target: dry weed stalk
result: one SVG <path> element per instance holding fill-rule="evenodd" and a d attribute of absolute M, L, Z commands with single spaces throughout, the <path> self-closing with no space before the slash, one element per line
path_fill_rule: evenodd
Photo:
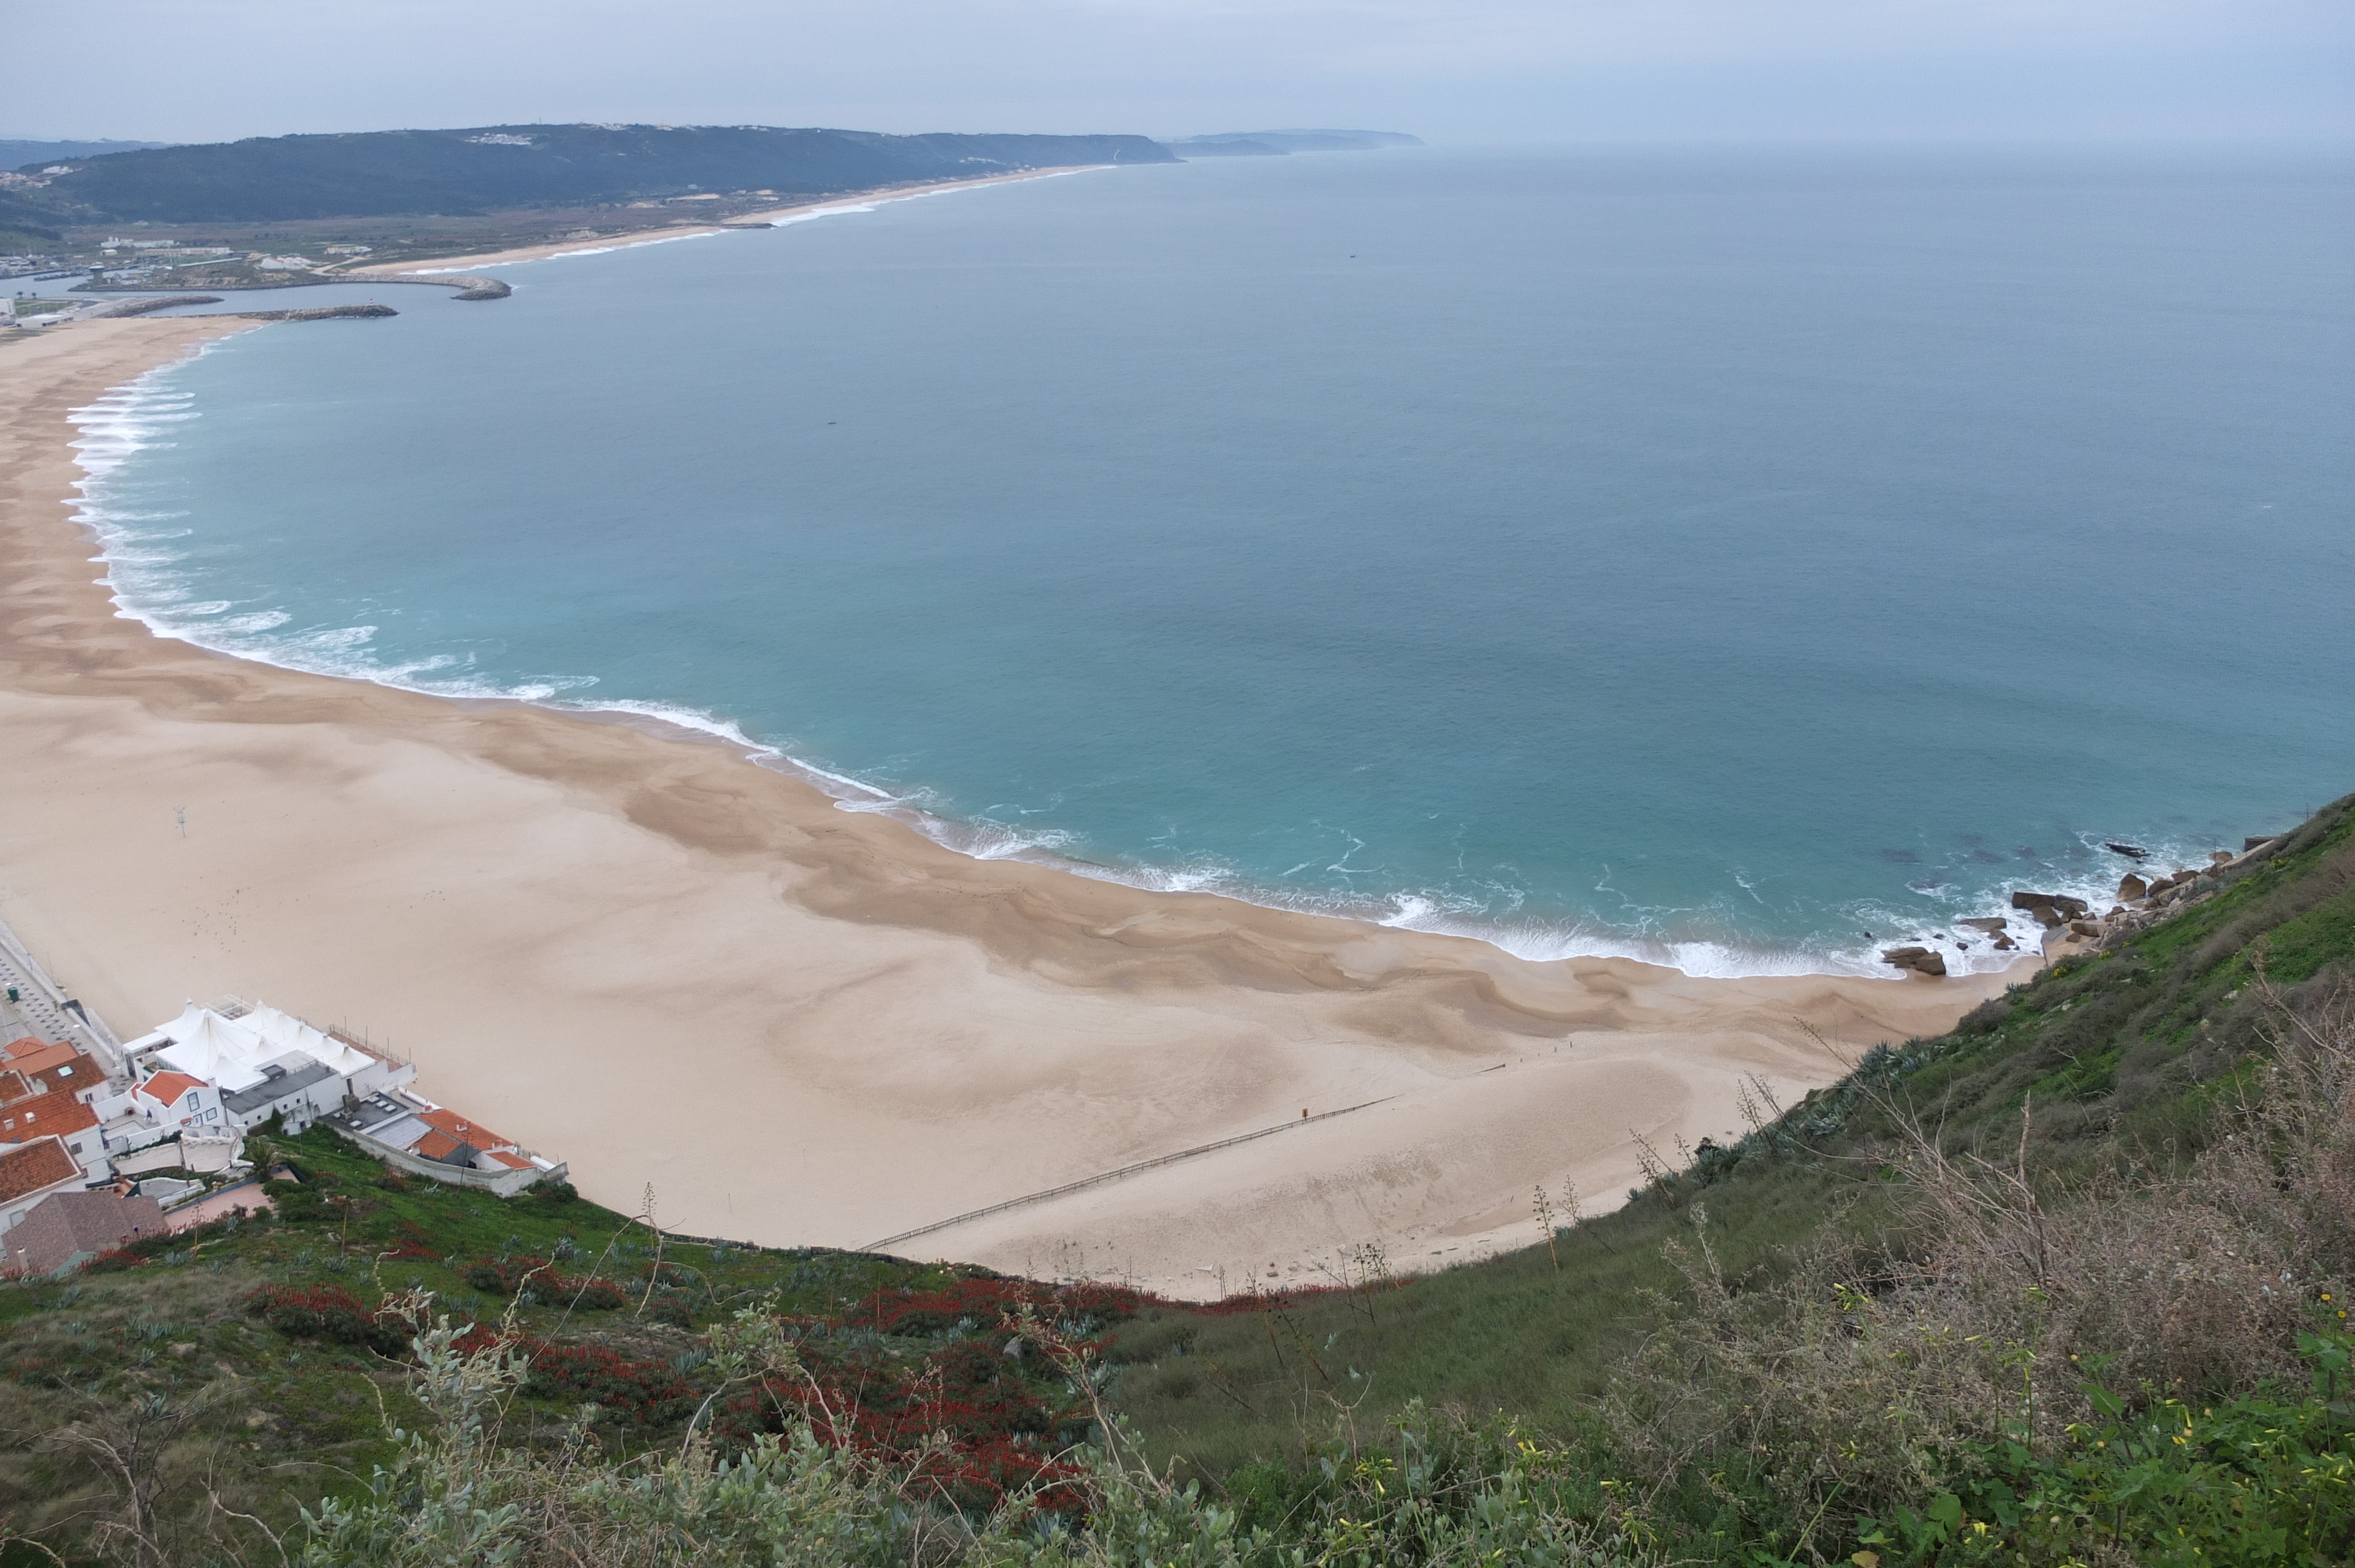
<path fill-rule="evenodd" d="M 85 1396 L 82 1415 L 48 1435 L 41 1446 L 81 1458 L 109 1488 L 115 1512 L 95 1521 L 89 1533 L 92 1544 L 108 1557 L 155 1568 L 169 1568 L 178 1555 L 172 1550 L 167 1494 L 176 1489 L 166 1466 L 173 1453 L 221 1400 L 222 1387 L 216 1383 L 177 1400 L 163 1393 L 143 1393 L 115 1403 Z"/>
<path fill-rule="evenodd" d="M 2033 1109 L 2023 1105 L 2018 1142 L 1999 1160 L 1953 1154 L 1942 1134 L 1884 1092 L 1869 1091 L 1894 1128 L 1906 1234 L 1874 1247 L 1805 1254 L 1778 1286 L 1736 1289 L 1725 1280 L 1698 1206 L 1689 1241 L 1670 1250 L 1688 1288 L 1678 1301 L 1657 1301 L 1657 1322 L 1608 1403 L 1614 1434 L 1656 1487 L 1698 1465 L 1706 1472 L 1747 1471 L 1801 1521 L 1879 1499 L 1911 1497 L 1972 1444 L 2008 1439 L 2049 1451 L 2067 1423 L 2092 1416 L 2082 1390 L 2086 1361 L 2102 1361 L 2110 1389 L 2131 1401 L 2184 1389 L 2222 1395 L 2297 1374 L 2295 1337 L 2325 1291 L 2344 1299 L 2355 1270 L 2355 1010 L 2344 991 L 2291 1000 L 2259 978 L 2272 1058 L 2245 1077 L 2219 1137 L 2180 1173 L 2106 1174 L 2062 1187 L 2039 1171 Z"/>
<path fill-rule="evenodd" d="M 1639 1166 L 1647 1183 L 1656 1189 L 1670 1208 L 1678 1206 L 1672 1184 L 1674 1171 L 1646 1136 L 1631 1128 L 1630 1135 L 1637 1152 Z"/>

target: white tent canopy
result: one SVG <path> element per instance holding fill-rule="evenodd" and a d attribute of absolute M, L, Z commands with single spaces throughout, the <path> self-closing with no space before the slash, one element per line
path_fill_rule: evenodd
<path fill-rule="evenodd" d="M 177 1019 L 125 1049 L 134 1058 L 150 1051 L 165 1065 L 226 1090 L 237 1090 L 260 1080 L 261 1063 L 282 1054 L 267 1045 L 258 1034 L 205 1007 L 190 1001 Z"/>
<path fill-rule="evenodd" d="M 374 1057 L 274 1007 L 261 1005 L 234 1019 L 191 1001 L 178 1018 L 124 1047 L 133 1061 L 152 1056 L 155 1063 L 213 1085 L 225 1092 L 240 1091 L 261 1081 L 265 1065 L 285 1065 L 291 1055 L 321 1062 L 340 1076 L 351 1078 L 379 1064 Z"/>
<path fill-rule="evenodd" d="M 368 1054 L 336 1040 L 299 1018 L 266 1004 L 257 1006 L 236 1023 L 257 1033 L 270 1048 L 266 1054 L 271 1058 L 297 1051 L 330 1066 L 339 1074 L 348 1075 L 363 1071 L 374 1060 Z"/>

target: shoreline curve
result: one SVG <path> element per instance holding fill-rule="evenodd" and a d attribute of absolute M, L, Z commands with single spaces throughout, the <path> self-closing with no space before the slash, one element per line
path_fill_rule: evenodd
<path fill-rule="evenodd" d="M 1130 885 L 1016 861 L 972 859 L 727 748 L 518 701 L 465 702 L 264 664 L 157 636 L 110 605 L 78 533 L 57 515 L 79 482 L 69 411 L 247 323 L 136 318 L 76 323 L 0 353 L 12 392 L 0 414 L 0 711 L 17 747 L 0 779 L 0 885 L 11 921 L 117 1025 L 167 1015 L 186 997 L 234 991 L 389 1036 L 441 1097 L 566 1160 L 591 1195 L 627 1210 L 650 1187 L 666 1226 L 776 1245 L 847 1245 L 1310 1112 L 1383 1099 L 1367 1111 L 960 1226 L 960 1255 L 1014 1272 L 1124 1278 L 1175 1295 L 1209 1295 L 1246 1277 L 1295 1277 L 1370 1240 L 1412 1268 L 1525 1244 L 1531 1184 L 1613 1194 L 1636 1178 L 1636 1132 L 1661 1145 L 1725 1135 L 1749 1075 L 1791 1099 L 1844 1070 L 1812 1035 L 1849 1050 L 1939 1030 L 2019 971 L 1936 981 L 1800 976 L 1705 980 L 1625 959 L 1526 961 L 1476 940 Z"/>

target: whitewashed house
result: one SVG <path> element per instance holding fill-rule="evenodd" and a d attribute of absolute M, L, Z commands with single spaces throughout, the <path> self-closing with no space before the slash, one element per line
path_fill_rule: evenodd
<path fill-rule="evenodd" d="M 218 1134 L 227 1121 L 218 1087 L 186 1073 L 165 1070 L 136 1084 L 126 1097 L 128 1115 L 160 1136 L 187 1130 Z"/>

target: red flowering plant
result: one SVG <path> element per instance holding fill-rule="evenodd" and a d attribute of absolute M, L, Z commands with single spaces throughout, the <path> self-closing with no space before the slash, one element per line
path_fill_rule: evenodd
<path fill-rule="evenodd" d="M 1143 1298 L 1134 1291 L 1103 1286 L 1053 1287 L 975 1276 L 933 1289 L 897 1288 L 876 1291 L 837 1318 L 770 1319 L 783 1356 L 714 1407 L 710 1432 L 722 1446 L 745 1447 L 758 1436 L 805 1424 L 821 1442 L 889 1468 L 900 1486 L 967 1510 L 986 1512 L 1012 1496 L 1028 1495 L 1036 1508 L 1070 1514 L 1085 1510 L 1084 1468 L 1070 1456 L 1090 1437 L 1100 1415 L 1080 1393 L 1096 1341 L 1078 1337 L 1135 1313 Z M 943 1337 L 948 1340 L 911 1355 L 902 1341 Z"/>
<path fill-rule="evenodd" d="M 1092 1331 L 1134 1318 L 1148 1298 L 1128 1287 L 1087 1282 L 1061 1286 L 975 1275 L 932 1290 L 903 1287 L 877 1290 L 841 1316 L 843 1324 L 894 1336 L 915 1337 L 994 1329 L 1011 1315 L 1026 1312 Z"/>
<path fill-rule="evenodd" d="M 327 1340 L 394 1355 L 405 1351 L 408 1336 L 400 1324 L 388 1321 L 349 1290 L 337 1285 L 294 1286 L 265 1285 L 246 1297 L 247 1309 L 275 1329 L 295 1338 Z"/>
<path fill-rule="evenodd" d="M 528 1367 L 521 1391 L 530 1397 L 595 1405 L 610 1419 L 626 1427 L 655 1429 L 684 1423 L 696 1412 L 705 1394 L 669 1363 L 628 1356 L 603 1345 L 563 1343 L 476 1323 L 453 1341 L 453 1350 L 464 1356 L 498 1349 L 520 1354 Z"/>
<path fill-rule="evenodd" d="M 463 1272 L 464 1282 L 474 1288 L 531 1305 L 560 1306 L 585 1310 L 617 1310 L 628 1305 L 628 1296 L 616 1282 L 591 1277 L 561 1276 L 549 1260 L 526 1255 L 516 1255 L 502 1258 L 483 1257 Z"/>

